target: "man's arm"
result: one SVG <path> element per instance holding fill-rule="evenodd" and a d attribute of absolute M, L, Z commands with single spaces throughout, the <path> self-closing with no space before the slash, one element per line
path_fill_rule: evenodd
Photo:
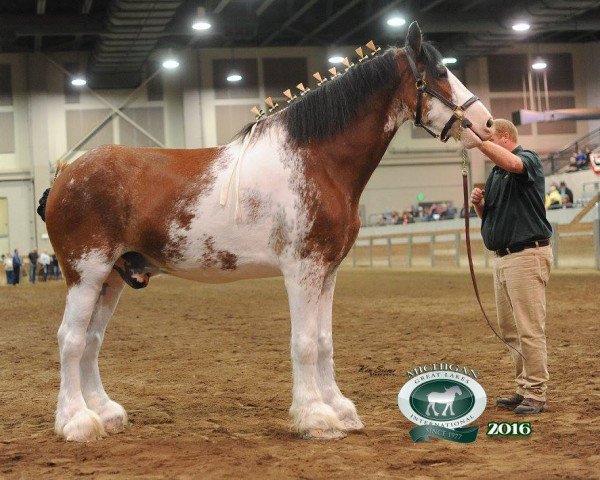
<path fill-rule="evenodd" d="M 489 141 L 485 141 L 477 148 L 493 162 L 500 167 L 505 170 L 512 173 L 523 173 L 525 169 L 522 160 L 516 155 L 504 148 Z"/>

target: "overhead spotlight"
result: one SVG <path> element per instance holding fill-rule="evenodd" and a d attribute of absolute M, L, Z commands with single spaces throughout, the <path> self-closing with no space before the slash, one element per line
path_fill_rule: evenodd
<path fill-rule="evenodd" d="M 197 15 L 192 24 L 192 29 L 199 31 L 204 31 L 210 29 L 212 25 L 206 16 L 205 10 L 202 6 L 197 9 Z"/>
<path fill-rule="evenodd" d="M 177 59 L 176 59 L 172 57 L 168 57 L 170 58 L 165 59 L 162 63 L 163 68 L 171 70 L 176 68 L 180 65 Z"/>
<path fill-rule="evenodd" d="M 233 83 L 241 81 L 244 78 L 238 73 L 230 73 L 226 78 L 227 81 Z"/>
<path fill-rule="evenodd" d="M 86 79 L 80 76 L 79 76 L 77 77 L 76 77 L 71 80 L 71 84 L 78 87 L 86 85 L 87 83 Z"/>
<path fill-rule="evenodd" d="M 329 62 L 335 64 L 339 64 L 343 62 L 344 61 L 344 57 L 336 55 L 334 55 L 328 59 Z"/>
<path fill-rule="evenodd" d="M 398 27 L 402 26 L 406 24 L 406 20 L 403 18 L 399 16 L 393 16 L 388 19 L 386 23 L 390 26 L 394 27 Z"/>
<path fill-rule="evenodd" d="M 547 67 L 547 63 L 541 58 L 539 57 L 535 59 L 531 66 L 532 69 L 537 70 L 543 70 Z"/>
<path fill-rule="evenodd" d="M 521 32 L 526 31 L 530 29 L 530 24 L 525 22 L 519 22 L 512 25 L 512 29 L 516 31 Z"/>
<path fill-rule="evenodd" d="M 457 58 L 453 57 L 446 57 L 442 59 L 442 63 L 445 64 L 453 64 L 457 63 Z"/>

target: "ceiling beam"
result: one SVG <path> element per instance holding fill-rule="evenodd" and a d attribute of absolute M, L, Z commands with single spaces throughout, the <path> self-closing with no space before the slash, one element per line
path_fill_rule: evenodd
<path fill-rule="evenodd" d="M 434 8 L 438 5 L 444 2 L 446 0 L 433 0 L 428 4 L 420 9 L 420 13 L 426 12 Z"/>
<path fill-rule="evenodd" d="M 81 9 L 81 13 L 85 15 L 89 14 L 91 10 L 93 2 L 93 0 L 84 0 Z M 81 46 L 81 45 L 83 37 L 82 35 L 76 35 L 73 44 L 73 49 L 78 50 Z"/>
<path fill-rule="evenodd" d="M 283 31 L 297 20 L 315 4 L 320 0 L 310 0 L 305 3 L 305 5 L 301 8 L 285 22 L 283 24 L 280 28 L 267 37 L 261 44 L 261 46 L 266 46 L 273 40 Z"/>
<path fill-rule="evenodd" d="M 214 10 L 213 11 L 214 14 L 218 14 L 225 9 L 230 2 L 232 0 L 221 0 Z"/>
<path fill-rule="evenodd" d="M 325 28 L 337 20 L 341 16 L 345 13 L 363 0 L 351 0 L 334 14 L 328 17 L 328 19 L 320 25 L 305 36 L 297 45 L 302 45 L 306 44 L 309 39 L 313 37 Z"/>
<path fill-rule="evenodd" d="M 262 4 L 256 9 L 256 13 L 257 17 L 260 17 L 266 10 L 275 0 L 264 0 Z"/>
<path fill-rule="evenodd" d="M 467 11 L 476 6 L 482 3 L 487 0 L 471 0 L 471 1 L 466 3 L 462 8 L 462 12 Z"/>
<path fill-rule="evenodd" d="M 39 15 L 44 15 L 46 10 L 46 0 L 37 0 L 36 3 L 36 14 Z M 34 39 L 34 51 L 39 52 L 41 49 L 43 37 L 40 35 L 36 35 Z"/>

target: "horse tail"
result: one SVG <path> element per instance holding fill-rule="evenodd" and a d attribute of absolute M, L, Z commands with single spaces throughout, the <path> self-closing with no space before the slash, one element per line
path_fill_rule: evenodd
<path fill-rule="evenodd" d="M 54 177 L 53 178 L 53 182 L 55 181 L 59 174 L 63 171 L 67 164 L 68 163 L 62 160 L 58 160 L 57 163 Z"/>
<path fill-rule="evenodd" d="M 45 223 L 45 213 L 47 200 L 51 187 L 45 190 L 43 194 L 38 203 L 37 212 L 41 218 Z M 59 160 L 57 162 L 55 173 L 52 182 L 53 183 L 61 172 L 63 171 L 67 164 L 65 161 Z"/>

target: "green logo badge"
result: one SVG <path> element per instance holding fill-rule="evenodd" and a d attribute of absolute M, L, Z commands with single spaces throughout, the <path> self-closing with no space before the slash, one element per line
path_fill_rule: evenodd
<path fill-rule="evenodd" d="M 473 442 L 476 438 L 479 427 L 466 427 L 482 414 L 485 408 L 487 400 L 486 394 L 480 384 L 475 379 L 477 375 L 474 370 L 452 364 L 442 363 L 437 363 L 419 367 L 407 372 L 409 379 L 401 389 L 398 395 L 398 405 L 405 417 L 418 426 L 409 432 L 415 442 L 429 441 L 429 435 L 444 439 L 462 443 Z"/>

